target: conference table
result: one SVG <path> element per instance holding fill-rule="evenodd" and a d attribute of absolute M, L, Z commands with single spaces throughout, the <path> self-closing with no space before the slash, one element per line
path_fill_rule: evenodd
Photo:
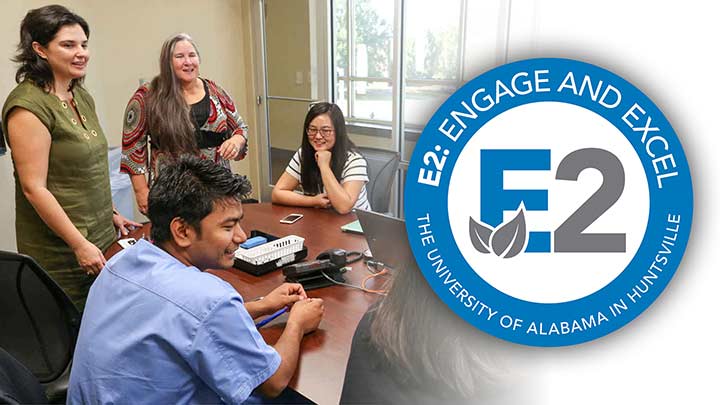
<path fill-rule="evenodd" d="M 336 285 L 307 291 L 308 296 L 324 299 L 325 313 L 318 330 L 305 336 L 301 345 L 301 354 L 297 370 L 289 386 L 311 400 L 319 404 L 338 404 L 340 397 L 353 335 L 358 323 L 368 308 L 378 299 L 378 295 L 343 286 Z M 341 215 L 331 210 L 280 206 L 267 203 L 243 204 L 244 216 L 241 225 L 248 235 L 253 229 L 279 237 L 295 235 L 305 238 L 304 243 L 308 250 L 308 260 L 314 259 L 320 252 L 330 248 L 340 248 L 350 251 L 364 252 L 368 247 L 363 235 L 341 232 L 340 227 L 356 219 L 354 214 Z M 284 277 L 279 269 L 258 277 L 232 268 L 228 270 L 208 270 L 213 274 L 228 282 L 239 292 L 246 301 L 263 296 L 284 282 Z M 275 344 L 282 332 L 287 315 L 283 315 L 259 330 L 268 344 Z M 353 269 L 345 273 L 346 282 L 358 286 L 370 273 L 362 260 L 350 265 Z M 292 224 L 282 224 L 278 220 L 291 213 L 303 214 L 303 218 Z M 368 281 L 367 288 L 382 288 L 386 280 L 381 276 Z M 149 223 L 142 228 L 134 230 L 130 236 L 137 238 L 149 236 Z M 116 242 L 105 254 L 110 257 L 121 249 Z"/>

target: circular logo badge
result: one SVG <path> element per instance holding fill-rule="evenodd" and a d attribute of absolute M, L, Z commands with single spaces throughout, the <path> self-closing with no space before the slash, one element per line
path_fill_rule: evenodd
<path fill-rule="evenodd" d="M 405 182 L 405 212 L 407 232 L 416 261 L 435 292 L 457 314 L 481 330 L 508 341 L 535 346 L 559 346 L 577 344 L 601 337 L 627 324 L 649 306 L 669 283 L 682 258 L 690 234 L 693 201 L 690 171 L 681 144 L 668 121 L 650 99 L 623 78 L 596 66 L 568 59 L 532 59 L 500 66 L 470 81 L 449 98 L 432 117 L 415 147 Z"/>

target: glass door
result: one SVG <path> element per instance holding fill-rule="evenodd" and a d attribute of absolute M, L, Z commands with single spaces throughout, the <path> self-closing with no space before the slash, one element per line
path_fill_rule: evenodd
<path fill-rule="evenodd" d="M 260 31 L 258 53 L 262 61 L 259 75 L 263 80 L 258 87 L 263 93 L 256 99 L 260 105 L 261 146 L 267 153 L 261 153 L 261 194 L 263 201 L 269 201 L 272 188 L 299 147 L 303 136 L 303 121 L 309 107 L 313 102 L 330 100 L 331 91 L 329 46 L 330 38 L 329 18 L 330 0 L 259 0 Z"/>

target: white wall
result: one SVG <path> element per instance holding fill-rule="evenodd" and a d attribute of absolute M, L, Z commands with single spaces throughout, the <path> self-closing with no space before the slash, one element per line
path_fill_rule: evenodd
<path fill-rule="evenodd" d="M 638 87 L 655 102 L 672 124 L 682 143 L 692 170 L 695 203 L 692 235 L 686 254 L 672 282 L 654 304 L 637 319 L 619 331 L 597 341 L 575 347 L 544 350 L 543 361 L 534 368 L 546 394 L 536 402 L 543 404 L 676 404 L 719 403 L 716 368 L 720 358 L 717 320 L 719 275 L 715 252 L 720 216 L 718 212 L 720 160 L 717 154 L 720 147 L 717 125 L 719 83 L 717 77 L 719 62 L 717 41 L 720 37 L 716 8 L 711 2 L 691 1 L 631 1 L 513 0 L 509 49 L 510 61 L 532 57 L 565 57 L 578 59 L 599 65 L 620 75 Z"/>

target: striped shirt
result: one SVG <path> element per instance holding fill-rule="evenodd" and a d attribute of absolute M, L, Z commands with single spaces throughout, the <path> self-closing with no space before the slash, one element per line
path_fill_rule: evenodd
<path fill-rule="evenodd" d="M 349 150 L 347 157 L 342 173 L 340 184 L 350 181 L 360 181 L 367 183 L 369 180 L 367 173 L 367 162 L 360 154 Z M 285 170 L 284 171 L 301 183 L 301 150 L 299 149 L 293 156 Z M 355 203 L 354 208 L 366 210 L 371 210 L 370 204 L 368 198 L 366 188 L 364 184 Z M 325 192 L 324 185 L 323 192 Z"/>

